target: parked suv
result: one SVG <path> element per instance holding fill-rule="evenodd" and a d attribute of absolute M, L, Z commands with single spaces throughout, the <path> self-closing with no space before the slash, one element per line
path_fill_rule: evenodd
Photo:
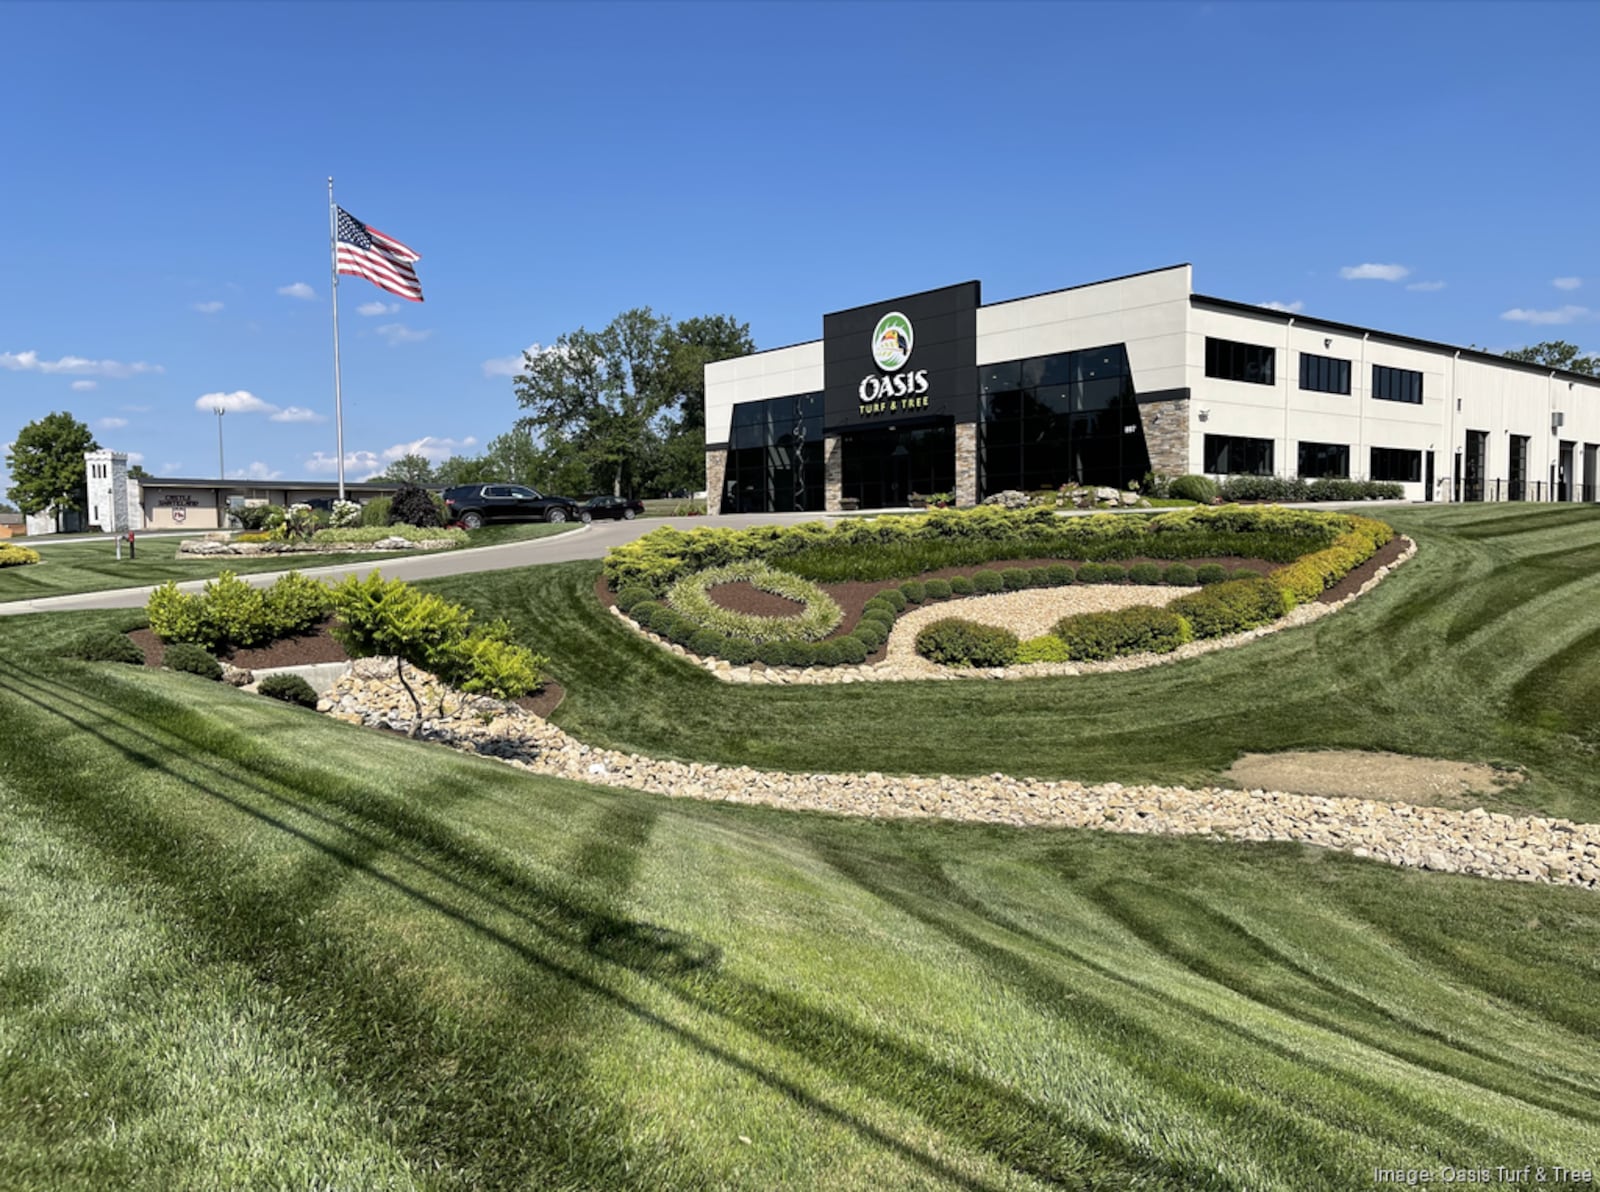
<path fill-rule="evenodd" d="M 577 503 L 568 498 L 557 496 L 545 496 L 526 486 L 510 484 L 477 484 L 448 488 L 442 494 L 450 518 L 472 531 L 492 522 L 543 521 L 554 523 L 582 520 L 582 513 Z"/>

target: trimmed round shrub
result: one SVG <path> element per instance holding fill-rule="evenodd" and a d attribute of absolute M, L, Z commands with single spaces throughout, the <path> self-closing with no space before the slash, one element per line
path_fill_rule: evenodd
<path fill-rule="evenodd" d="M 880 595 L 876 595 L 863 604 L 863 613 L 872 612 L 886 613 L 892 621 L 898 614 L 899 610 L 892 602 Z"/>
<path fill-rule="evenodd" d="M 838 604 L 817 584 L 759 561 L 748 560 L 702 570 L 676 581 L 667 592 L 667 604 L 700 628 L 710 629 L 726 636 L 745 636 L 757 641 L 778 639 L 819 640 L 835 629 L 844 615 Z M 710 589 L 723 583 L 745 582 L 755 588 L 803 604 L 803 611 L 795 616 L 765 616 L 741 613 L 719 606 L 710 598 Z"/>
<path fill-rule="evenodd" d="M 846 637 L 836 640 L 838 656 L 838 665 L 855 665 L 865 662 L 871 651 L 859 637 Z"/>
<path fill-rule="evenodd" d="M 1161 582 L 1162 570 L 1159 565 L 1151 563 L 1143 563 L 1130 566 L 1127 570 L 1127 578 L 1130 583 L 1145 585 L 1154 585 Z"/>
<path fill-rule="evenodd" d="M 824 667 L 837 666 L 841 661 L 841 642 L 847 639 L 826 639 L 814 644 L 815 665 Z"/>
<path fill-rule="evenodd" d="M 907 606 L 907 598 L 899 588 L 886 588 L 875 596 L 873 600 L 882 600 L 889 604 L 897 615 L 905 610 Z"/>
<path fill-rule="evenodd" d="M 1175 563 L 1167 567 L 1163 573 L 1163 582 L 1171 586 L 1193 586 L 1197 583 L 1195 569 L 1187 564 Z"/>
<path fill-rule="evenodd" d="M 73 652 L 75 657 L 87 661 L 104 661 L 143 665 L 144 653 L 126 634 L 113 632 L 90 633 L 78 643 Z"/>
<path fill-rule="evenodd" d="M 331 589 L 321 581 L 297 572 L 289 572 L 278 579 L 264 594 L 265 610 L 269 633 L 273 639 L 308 632 L 332 611 L 333 600 Z"/>
<path fill-rule="evenodd" d="M 1169 609 L 1149 606 L 1136 606 L 1118 610 L 1080 614 L 1064 618 L 1052 629 L 1052 635 L 1064 643 L 1069 658 L 1074 661 L 1104 660 L 1127 654 L 1171 652 L 1192 637 L 1190 627 L 1185 618 Z"/>
<path fill-rule="evenodd" d="M 37 551 L 16 544 L 0 543 L 0 567 L 21 566 L 36 564 L 40 561 L 40 556 Z"/>
<path fill-rule="evenodd" d="M 666 636 L 674 644 L 688 648 L 690 642 L 696 634 L 702 631 L 702 627 L 694 622 L 691 618 L 678 616 Z"/>
<path fill-rule="evenodd" d="M 950 598 L 952 591 L 950 582 L 941 578 L 935 578 L 924 582 L 926 600 L 942 600 Z"/>
<path fill-rule="evenodd" d="M 748 638 L 733 637 L 726 639 L 722 647 L 722 657 L 735 666 L 745 666 L 757 660 L 757 645 Z"/>
<path fill-rule="evenodd" d="M 949 584 L 951 595 L 958 597 L 970 596 L 974 593 L 975 587 L 973 578 L 965 576 L 955 576 L 950 579 Z"/>
<path fill-rule="evenodd" d="M 265 676 L 258 685 L 257 692 L 264 696 L 305 707 L 314 709 L 318 701 L 317 693 L 301 675 L 282 673 Z"/>
<path fill-rule="evenodd" d="M 1019 643 L 1016 635 L 1009 630 L 959 618 L 945 618 L 929 624 L 916 634 L 915 649 L 919 655 L 941 665 L 956 667 L 1003 667 L 1015 660 Z"/>
<path fill-rule="evenodd" d="M 912 580 L 902 584 L 899 590 L 908 602 L 915 604 L 921 604 L 926 598 L 926 588 L 924 582 Z"/>
<path fill-rule="evenodd" d="M 1224 582 L 1229 578 L 1229 572 L 1221 564 L 1204 564 L 1197 568 L 1195 573 L 1197 583 L 1203 586 Z"/>
<path fill-rule="evenodd" d="M 1043 588 L 1053 586 L 1050 576 L 1048 567 L 1041 566 L 1027 570 L 1029 587 L 1036 588 Z"/>
<path fill-rule="evenodd" d="M 722 645 L 728 639 L 709 630 L 700 630 L 692 635 L 687 644 L 687 648 L 690 652 L 703 658 L 722 656 Z"/>
<path fill-rule="evenodd" d="M 1082 565 L 1078 571 L 1078 582 L 1087 584 L 1092 583 L 1104 584 L 1125 582 L 1127 578 L 1127 570 L 1119 564 L 1090 562 Z"/>
<path fill-rule="evenodd" d="M 784 650 L 785 665 L 796 667 L 810 667 L 816 663 L 816 650 L 815 643 L 797 640 L 791 640 L 782 643 Z"/>
<path fill-rule="evenodd" d="M 988 569 L 976 573 L 973 578 L 974 589 L 977 594 L 992 594 L 1000 592 L 1004 589 L 1005 585 L 1002 574 L 999 570 Z"/>
<path fill-rule="evenodd" d="M 654 595 L 650 590 L 642 585 L 626 585 L 616 594 L 615 603 L 619 610 L 626 614 L 630 612 L 639 603 L 653 599 Z"/>
<path fill-rule="evenodd" d="M 651 615 L 648 626 L 651 631 L 664 637 L 670 637 L 669 630 L 675 627 L 680 618 L 673 609 L 662 606 Z"/>
<path fill-rule="evenodd" d="M 383 527 L 390 524 L 390 513 L 391 499 L 386 496 L 377 496 L 369 499 L 362 503 L 360 525 L 368 527 Z"/>
<path fill-rule="evenodd" d="M 789 643 L 782 641 L 769 641 L 756 644 L 756 660 L 768 666 L 780 666 L 787 665 L 787 647 Z"/>
<path fill-rule="evenodd" d="M 1005 591 L 1019 591 L 1027 588 L 1030 584 L 1029 571 L 1019 568 L 1007 568 L 1000 571 L 1002 584 Z"/>
<path fill-rule="evenodd" d="M 666 607 L 658 601 L 652 600 L 646 600 L 636 604 L 628 612 L 631 618 L 638 624 L 648 627 L 650 620 L 654 614 Z"/>
<path fill-rule="evenodd" d="M 1174 478 L 1168 484 L 1168 493 L 1171 498 L 1196 501 L 1206 505 L 1211 503 L 1218 497 L 1218 488 L 1215 482 L 1203 475 L 1188 474 Z"/>
<path fill-rule="evenodd" d="M 852 631 L 851 636 L 861 641 L 870 650 L 875 650 L 887 641 L 890 631 L 888 627 L 877 621 L 862 620 Z"/>
<path fill-rule="evenodd" d="M 886 637 L 892 630 L 895 620 L 893 616 L 880 609 L 864 610 L 858 625 L 870 623 L 879 627 Z"/>
<path fill-rule="evenodd" d="M 1275 581 L 1265 576 L 1250 574 L 1239 578 L 1206 586 L 1201 591 L 1180 597 L 1167 607 L 1187 620 L 1197 638 L 1219 637 L 1253 628 L 1273 622 L 1290 607 L 1290 600 Z"/>
<path fill-rule="evenodd" d="M 1071 661 L 1071 654 L 1065 642 L 1051 634 L 1046 635 L 1020 642 L 1016 660 L 1018 664 Z"/>
<path fill-rule="evenodd" d="M 1051 564 L 1046 569 L 1051 586 L 1066 586 L 1072 584 L 1076 578 L 1074 569 L 1070 565 L 1062 564 Z"/>
<path fill-rule="evenodd" d="M 173 643 L 165 648 L 163 655 L 163 666 L 172 670 L 195 674 L 210 680 L 221 680 L 222 667 L 213 656 L 200 646 L 189 643 Z"/>

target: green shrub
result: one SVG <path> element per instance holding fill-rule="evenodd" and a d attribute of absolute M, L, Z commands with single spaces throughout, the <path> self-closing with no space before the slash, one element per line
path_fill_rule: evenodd
<path fill-rule="evenodd" d="M 389 538 L 402 538 L 409 542 L 446 542 L 462 546 L 470 540 L 468 532 L 457 527 L 427 526 L 421 527 L 400 523 L 379 528 L 365 525 L 347 528 L 317 530 L 310 539 L 315 544 L 370 544 Z"/>
<path fill-rule="evenodd" d="M 1196 582 L 1203 586 L 1223 582 L 1228 579 L 1229 573 L 1227 569 L 1219 564 L 1212 563 L 1202 565 L 1196 569 Z"/>
<path fill-rule="evenodd" d="M 669 636 L 669 630 L 675 626 L 681 618 L 675 610 L 666 606 L 661 606 L 649 617 L 648 628 L 653 632 L 664 637 Z"/>
<path fill-rule="evenodd" d="M 1163 582 L 1171 586 L 1193 586 L 1197 583 L 1195 569 L 1187 564 L 1176 563 L 1167 567 L 1163 573 Z"/>
<path fill-rule="evenodd" d="M 1016 660 L 1018 664 L 1071 661 L 1071 654 L 1065 642 L 1051 634 L 1026 640 L 1019 644 Z"/>
<path fill-rule="evenodd" d="M 874 647 L 870 648 L 860 637 L 849 636 L 836 640 L 839 665 L 857 665 L 865 662 Z"/>
<path fill-rule="evenodd" d="M 325 618 L 332 610 L 332 592 L 325 583 L 297 572 L 289 572 L 278 579 L 264 594 L 264 606 L 266 621 L 266 640 L 307 632 Z"/>
<path fill-rule="evenodd" d="M 1030 576 L 1027 570 L 1020 568 L 1006 568 L 1001 571 L 1001 579 L 1004 590 L 1010 592 L 1023 590 L 1030 586 Z"/>
<path fill-rule="evenodd" d="M 1151 563 L 1142 563 L 1131 566 L 1127 569 L 1127 578 L 1130 583 L 1144 585 L 1152 585 L 1160 583 L 1162 578 L 1162 568 L 1158 565 Z"/>
<path fill-rule="evenodd" d="M 86 661 L 104 661 L 140 665 L 144 664 L 144 653 L 126 634 L 109 631 L 90 633 L 80 640 L 73 649 L 73 656 Z"/>
<path fill-rule="evenodd" d="M 695 622 L 692 618 L 684 616 L 678 616 L 666 634 L 668 640 L 674 644 L 688 648 L 690 642 L 696 634 L 702 631 L 703 627 Z"/>
<path fill-rule="evenodd" d="M 722 657 L 722 645 L 727 639 L 722 635 L 703 629 L 694 633 L 687 644 L 687 649 L 692 653 L 703 658 L 716 657 Z"/>
<path fill-rule="evenodd" d="M 1367 500 L 1384 499 L 1396 500 L 1404 498 L 1404 489 L 1400 483 L 1328 478 L 1313 480 L 1308 486 L 1307 499 L 1320 501 L 1335 500 Z"/>
<path fill-rule="evenodd" d="M 618 609 L 624 613 L 628 613 L 637 605 L 651 599 L 653 595 L 649 589 L 641 585 L 628 585 L 616 594 L 615 602 Z"/>
<path fill-rule="evenodd" d="M 1073 583 L 1076 577 L 1075 569 L 1066 564 L 1052 564 L 1046 568 L 1050 586 L 1067 586 Z"/>
<path fill-rule="evenodd" d="M 989 569 L 977 572 L 973 577 L 974 588 L 976 593 L 982 595 L 998 593 L 1005 589 L 1005 583 L 1001 571 Z"/>
<path fill-rule="evenodd" d="M 958 575 L 949 580 L 951 596 L 962 597 L 973 595 L 975 588 L 972 577 Z"/>
<path fill-rule="evenodd" d="M 786 660 L 788 656 L 787 647 L 789 643 L 784 641 L 768 641 L 756 643 L 756 653 L 758 661 L 768 666 L 781 666 L 788 665 Z"/>
<path fill-rule="evenodd" d="M 723 642 L 721 656 L 735 666 L 745 666 L 757 660 L 757 644 L 747 638 L 741 637 L 730 637 Z"/>
<path fill-rule="evenodd" d="M 1091 563 L 1084 564 L 1079 568 L 1077 578 L 1080 583 L 1108 584 L 1125 582 L 1127 578 L 1127 570 L 1120 565 L 1113 563 Z"/>
<path fill-rule="evenodd" d="M 635 622 L 648 628 L 652 615 L 666 607 L 658 601 L 646 600 L 634 605 L 628 614 Z"/>
<path fill-rule="evenodd" d="M 1368 559 L 1393 538 L 1394 531 L 1386 524 L 1372 519 L 1351 517 L 1349 530 L 1342 534 L 1326 549 L 1305 555 L 1293 563 L 1274 572 L 1273 581 L 1288 594 L 1293 602 L 1303 602 L 1313 599 Z"/>
<path fill-rule="evenodd" d="M 867 600 L 863 607 L 863 613 L 882 613 L 887 615 L 891 623 L 898 615 L 899 610 L 896 605 L 880 593 Z"/>
<path fill-rule="evenodd" d="M 362 505 L 361 510 L 360 525 L 367 527 L 383 527 L 390 524 L 391 500 L 388 496 L 377 496 L 366 501 Z"/>
<path fill-rule="evenodd" d="M 201 646 L 190 643 L 177 642 L 166 647 L 163 654 L 163 666 L 172 670 L 195 674 L 209 680 L 221 680 L 222 667 L 215 658 Z"/>
<path fill-rule="evenodd" d="M 271 621 L 265 594 L 230 571 L 224 571 L 213 580 L 207 581 L 201 593 L 201 643 L 214 649 L 223 645 L 249 646 L 271 639 Z"/>
<path fill-rule="evenodd" d="M 877 594 L 873 599 L 883 601 L 889 604 L 897 615 L 906 609 L 908 602 L 903 592 L 897 588 L 886 588 Z"/>
<path fill-rule="evenodd" d="M 1168 483 L 1168 495 L 1172 498 L 1196 501 L 1207 506 L 1218 497 L 1218 488 L 1214 481 L 1203 475 L 1188 474 L 1174 478 Z"/>
<path fill-rule="evenodd" d="M 707 569 L 674 582 L 667 595 L 667 604 L 700 628 L 707 628 L 728 636 L 745 636 L 757 641 L 776 639 L 817 640 L 833 632 L 844 615 L 837 602 L 816 584 L 758 561 L 745 561 Z M 709 595 L 710 589 L 721 584 L 743 581 L 753 587 L 804 604 L 799 616 L 776 617 L 739 613 L 716 604 Z"/>
<path fill-rule="evenodd" d="M 899 590 L 908 602 L 914 604 L 922 604 L 926 597 L 926 589 L 924 583 L 912 580 L 902 584 Z"/>
<path fill-rule="evenodd" d="M 782 643 L 784 660 L 783 665 L 802 668 L 814 665 L 816 657 L 814 643 L 801 640 L 790 640 Z"/>
<path fill-rule="evenodd" d="M 504 621 L 472 631 L 446 652 L 447 663 L 441 668 L 441 678 L 467 693 L 488 695 L 500 700 L 511 700 L 538 690 L 543 686 L 549 660 L 512 641 L 510 628 Z"/>
<path fill-rule="evenodd" d="M 1168 608 L 1188 621 L 1197 639 L 1224 636 L 1267 624 L 1277 619 L 1290 606 L 1290 599 L 1272 578 L 1252 574 L 1205 587 L 1202 591 L 1181 597 L 1171 603 Z"/>
<path fill-rule="evenodd" d="M 876 649 L 887 641 L 890 633 L 889 627 L 878 621 L 862 619 L 851 632 L 852 636 L 862 641 L 870 649 Z"/>
<path fill-rule="evenodd" d="M 814 651 L 815 665 L 823 667 L 838 666 L 842 659 L 841 650 L 843 641 L 849 639 L 826 639 L 814 644 Z"/>
<path fill-rule="evenodd" d="M 1169 609 L 1149 606 L 1136 606 L 1112 611 L 1084 613 L 1064 618 L 1053 628 L 1052 634 L 1062 642 L 1070 659 L 1076 661 L 1104 660 L 1127 654 L 1170 652 L 1191 638 L 1189 625 L 1179 614 Z"/>
<path fill-rule="evenodd" d="M 253 532 L 264 530 L 267 526 L 268 520 L 273 516 L 274 508 L 268 504 L 259 505 L 248 505 L 233 511 L 233 516 L 239 520 L 241 526 L 244 530 Z"/>
<path fill-rule="evenodd" d="M 1015 660 L 1019 643 L 1016 635 L 1008 630 L 959 618 L 947 618 L 933 622 L 918 632 L 914 647 L 918 654 L 940 665 L 958 667 L 998 667 L 1007 665 Z"/>
<path fill-rule="evenodd" d="M 257 686 L 257 692 L 264 696 L 305 707 L 314 709 L 319 701 L 316 692 L 300 674 L 277 673 L 264 677 Z"/>
<path fill-rule="evenodd" d="M 950 582 L 941 578 L 935 578 L 926 581 L 924 585 L 925 591 L 926 600 L 944 600 L 950 598 L 952 591 Z"/>
<path fill-rule="evenodd" d="M 1048 566 L 1039 566 L 1027 570 L 1028 586 L 1032 588 L 1043 588 L 1053 586 L 1051 581 Z"/>
<path fill-rule="evenodd" d="M 184 642 L 201 644 L 204 636 L 203 621 L 203 607 L 200 596 L 181 592 L 175 582 L 169 581 L 154 589 L 147 603 L 146 613 L 150 629 L 166 642 Z"/>
<path fill-rule="evenodd" d="M 1258 476 L 1252 475 L 1235 475 L 1227 478 L 1219 487 L 1219 496 L 1226 501 L 1305 501 L 1308 495 L 1308 482 L 1297 477 Z"/>

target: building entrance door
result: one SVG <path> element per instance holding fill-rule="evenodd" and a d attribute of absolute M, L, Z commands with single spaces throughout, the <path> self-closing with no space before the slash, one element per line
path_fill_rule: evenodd
<path fill-rule="evenodd" d="M 1574 499 L 1573 491 L 1575 443 L 1571 441 L 1562 441 L 1559 445 L 1559 460 L 1557 478 L 1557 501 L 1568 502 Z"/>
<path fill-rule="evenodd" d="M 1424 486 L 1425 490 L 1424 499 L 1428 502 L 1434 501 L 1435 475 L 1435 454 L 1433 450 L 1427 450 L 1425 456 Z"/>
<path fill-rule="evenodd" d="M 1488 432 L 1468 430 L 1466 435 L 1464 500 L 1470 502 L 1480 502 L 1485 500 L 1485 483 L 1487 471 L 1487 450 Z"/>
<path fill-rule="evenodd" d="M 1597 490 L 1597 467 L 1600 467 L 1600 445 L 1586 443 L 1584 447 L 1581 501 L 1592 502 L 1600 498 L 1600 490 Z"/>
<path fill-rule="evenodd" d="M 953 417 L 915 425 L 900 424 L 846 432 L 841 435 L 841 497 L 862 509 L 906 506 L 914 494 L 923 497 L 938 493 L 952 493 L 955 486 L 955 438 Z"/>

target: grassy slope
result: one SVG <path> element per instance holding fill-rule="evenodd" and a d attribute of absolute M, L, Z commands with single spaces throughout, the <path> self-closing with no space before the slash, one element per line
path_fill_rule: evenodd
<path fill-rule="evenodd" d="M 1594 895 L 1418 874 L 1301 850 L 929 824 L 878 824 L 670 801 L 526 777 L 500 765 L 357 730 L 184 676 L 41 661 L 67 630 L 41 617 L 0 626 L 0 1167 L 8 1186 L 858 1187 L 1367 1188 L 1374 1165 L 1586 1163 L 1600 1145 L 1599 1012 L 1591 996 L 1600 929 Z"/>
<path fill-rule="evenodd" d="M 583 738 L 649 753 L 793 769 L 968 774 L 995 771 L 1107 781 L 1208 782 L 1246 751 L 1328 747 L 1374 749 L 1526 766 L 1532 779 L 1491 805 L 1600 820 L 1600 508 L 1500 506 L 1391 510 L 1392 522 L 1422 541 L 1421 553 L 1367 598 L 1311 627 L 1277 634 L 1248 647 L 1140 672 L 1029 682 L 759 688 L 729 687 L 638 639 L 592 600 L 597 564 L 581 563 L 440 581 L 439 589 L 513 621 L 569 691 L 554 719 Z"/>
<path fill-rule="evenodd" d="M 154 585 L 168 581 L 186 582 L 213 578 L 225 569 L 243 575 L 407 557 L 419 551 L 365 552 L 226 558 L 210 557 L 178 558 L 178 538 L 145 539 L 134 558 L 116 558 L 116 544 L 108 541 L 50 544 L 40 551 L 41 563 L 0 569 L 0 602 Z M 489 546 L 547 536 L 576 527 L 532 524 L 489 527 L 473 536 L 466 546 Z"/>

